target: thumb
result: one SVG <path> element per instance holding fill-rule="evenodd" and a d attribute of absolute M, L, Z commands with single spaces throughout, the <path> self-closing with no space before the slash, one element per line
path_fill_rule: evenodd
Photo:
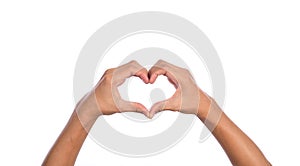
<path fill-rule="evenodd" d="M 130 108 L 128 111 L 129 112 L 138 112 L 143 114 L 147 117 L 149 118 L 149 112 L 147 108 L 142 104 L 137 102 L 128 102 L 128 104 Z"/>
<path fill-rule="evenodd" d="M 167 101 L 169 100 L 163 100 L 165 101 L 160 101 L 154 104 L 151 108 L 149 114 L 149 118 L 152 119 L 155 114 L 159 112 L 164 110 L 166 107 Z"/>

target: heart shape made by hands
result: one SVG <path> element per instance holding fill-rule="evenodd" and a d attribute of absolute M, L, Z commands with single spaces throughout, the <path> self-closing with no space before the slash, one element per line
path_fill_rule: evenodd
<path fill-rule="evenodd" d="M 163 110 L 181 111 L 185 113 L 189 113 L 196 114 L 198 109 L 199 99 L 198 88 L 192 76 L 188 70 L 168 63 L 164 61 L 160 60 L 148 71 L 143 67 L 136 62 L 129 62 L 129 63 L 119 67 L 115 69 L 112 83 L 112 87 L 113 96 L 120 102 L 116 104 L 120 110 L 126 112 L 127 110 L 134 109 L 138 112 L 142 112 L 151 119 L 154 115 L 154 114 Z M 145 106 L 138 102 L 124 101 L 121 97 L 117 88 L 125 82 L 126 78 L 133 76 L 139 77 L 146 84 L 154 84 L 160 74 L 166 76 L 169 82 L 174 85 L 176 90 L 174 94 L 168 99 L 157 102 L 150 107 L 150 113 Z M 134 107 L 131 107 L 133 103 Z"/>
<path fill-rule="evenodd" d="M 157 102 L 165 100 L 171 97 L 175 92 L 174 86 L 170 86 L 170 83 L 165 77 L 159 76 L 153 84 L 145 83 L 138 78 L 136 77 L 131 77 L 120 86 L 119 85 L 118 90 L 121 96 L 121 98 L 127 101 L 134 101 L 140 103 L 145 106 L 149 111 L 151 107 L 151 106 Z"/>

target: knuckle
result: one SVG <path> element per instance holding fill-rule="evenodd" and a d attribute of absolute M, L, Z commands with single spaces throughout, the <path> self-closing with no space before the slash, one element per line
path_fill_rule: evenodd
<path fill-rule="evenodd" d="M 114 69 L 110 69 L 106 70 L 102 78 L 103 81 L 107 81 L 111 82 L 112 81 L 113 73 L 114 73 Z"/>
<path fill-rule="evenodd" d="M 189 70 L 188 69 L 179 67 L 177 70 L 179 72 L 183 74 L 185 75 L 183 76 L 190 76 L 191 75 Z"/>
<path fill-rule="evenodd" d="M 107 74 L 103 76 L 103 81 L 107 82 L 111 82 L 112 80 L 112 75 L 111 74 Z"/>
<path fill-rule="evenodd" d="M 167 64 L 164 60 L 160 59 L 159 61 L 158 59 L 157 65 L 161 67 L 163 67 L 167 65 Z"/>
<path fill-rule="evenodd" d="M 136 72 L 138 73 L 142 73 L 147 72 L 146 68 L 143 67 L 141 68 Z"/>
<path fill-rule="evenodd" d="M 165 63 L 167 62 L 161 59 L 160 60 L 159 58 L 158 63 Z"/>
<path fill-rule="evenodd" d="M 133 65 L 138 64 L 136 60 L 132 60 L 128 63 Z"/>
<path fill-rule="evenodd" d="M 109 68 L 111 69 L 107 69 L 104 73 L 104 75 L 107 75 L 113 73 L 114 69 L 115 68 Z"/>
<path fill-rule="evenodd" d="M 184 73 L 189 75 L 190 73 L 190 71 L 188 69 L 184 68 L 182 68 L 182 69 Z"/>

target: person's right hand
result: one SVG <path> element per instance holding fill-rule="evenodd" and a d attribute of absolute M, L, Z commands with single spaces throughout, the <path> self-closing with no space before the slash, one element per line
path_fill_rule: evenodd
<path fill-rule="evenodd" d="M 135 102 L 126 101 L 122 99 L 118 91 L 118 86 L 124 83 L 127 78 L 134 76 L 138 77 L 143 80 L 143 82 L 147 84 L 149 80 L 148 78 L 148 74 L 147 70 L 135 61 L 132 61 L 119 67 L 106 70 L 102 77 L 94 88 L 81 99 L 77 105 L 76 108 L 77 113 L 81 119 L 94 119 L 101 115 L 110 115 L 115 113 L 126 112 L 138 112 L 142 113 L 149 118 L 149 112 L 145 106 L 139 103 Z"/>
<path fill-rule="evenodd" d="M 188 114 L 194 114 L 200 117 L 205 116 L 208 114 L 211 102 L 211 98 L 207 95 L 197 86 L 195 81 L 192 76 L 188 70 L 174 65 L 169 63 L 162 60 L 160 60 L 148 71 L 149 79 L 149 83 L 153 84 L 159 75 L 163 75 L 167 77 L 170 83 L 171 83 L 175 86 L 176 90 L 173 96 L 166 100 L 158 102 L 153 105 L 150 110 L 150 118 L 152 118 L 155 113 L 165 110 L 177 111 Z"/>

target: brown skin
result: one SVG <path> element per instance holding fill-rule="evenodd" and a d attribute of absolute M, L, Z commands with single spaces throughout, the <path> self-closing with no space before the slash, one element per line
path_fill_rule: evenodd
<path fill-rule="evenodd" d="M 81 122 L 78 117 L 76 112 L 74 111 L 69 120 L 67 124 L 62 132 L 49 152 L 42 165 L 45 166 L 70 166 L 74 165 L 75 161 L 83 143 L 86 138 L 88 133 L 84 127 L 82 126 Z M 88 126 L 89 130 L 95 121 L 95 118 L 91 118 L 91 120 L 85 122 L 89 127 Z"/>
<path fill-rule="evenodd" d="M 112 86 L 116 86 L 123 83 L 128 77 L 135 76 L 140 78 L 144 83 L 148 83 L 148 71 L 144 68 L 134 61 L 128 63 L 117 68 L 109 69 L 105 72 L 101 78 L 96 86 L 95 90 L 91 94 L 95 94 L 97 105 L 101 108 L 97 109 L 87 109 L 77 108 L 87 103 L 84 99 L 80 100 L 76 106 L 74 111 L 71 116 L 66 126 L 58 138 L 46 157 L 42 165 L 45 166 L 69 166 L 74 165 L 78 154 L 85 139 L 88 133 L 95 122 L 99 116 L 104 115 L 109 115 L 126 111 L 132 111 L 142 113 L 149 118 L 149 113 L 143 105 L 139 103 L 120 100 L 122 102 L 122 106 L 126 108 L 123 110 L 119 110 L 115 104 L 113 98 L 116 98 L 116 96 L 113 97 Z M 118 79 L 116 81 L 112 81 L 113 77 Z"/>
<path fill-rule="evenodd" d="M 252 166 L 260 166 L 271 165 L 260 150 L 250 138 L 230 120 L 213 99 L 207 95 L 199 88 L 198 89 L 199 100 L 200 99 L 197 112 L 195 114 L 204 124 L 208 126 L 214 136 L 218 141 L 226 153 L 230 160 L 233 165 Z M 150 119 L 152 115 L 160 111 L 166 110 L 179 111 L 183 113 L 194 113 L 184 110 L 182 111 L 180 107 L 179 101 L 182 101 L 181 97 L 184 96 L 182 92 L 186 90 L 183 85 L 180 85 L 182 80 L 177 80 L 174 78 L 181 78 L 185 80 L 185 83 L 192 85 L 196 83 L 189 77 L 183 78 L 189 74 L 186 69 L 175 66 L 164 61 L 161 60 L 156 63 L 157 65 L 152 67 L 149 71 L 149 82 L 154 83 L 156 79 L 159 75 L 163 75 L 167 77 L 170 83 L 174 85 L 176 89 L 175 94 L 170 98 L 162 102 L 163 107 L 159 109 L 155 109 L 155 105 L 151 108 L 150 113 Z M 190 88 L 192 86 L 186 86 L 186 88 Z"/>
<path fill-rule="evenodd" d="M 112 72 L 116 69 L 109 69 L 102 77 L 97 86 L 95 91 L 97 102 L 101 102 L 101 113 L 89 110 L 85 110 L 79 113 L 74 111 L 66 126 L 49 152 L 42 165 L 45 166 L 69 166 L 74 165 L 78 154 L 85 139 L 88 133 L 98 117 L 102 115 L 108 115 L 120 112 L 112 101 L 111 93 L 109 90 L 111 86 L 111 82 Z M 222 110 L 218 107 L 216 102 L 208 96 L 199 88 L 200 101 L 196 115 L 202 122 L 215 121 L 212 116 L 208 115 L 212 113 L 220 116 L 220 117 L 212 131 L 212 133 L 224 150 L 233 165 L 264 165 L 271 165 L 260 150 L 250 138 L 230 120 Z M 175 83 L 168 71 L 156 68 L 149 71 L 149 80 L 147 70 L 143 69 L 126 76 L 136 76 L 141 78 L 145 83 L 154 82 L 158 75 L 166 75 L 171 83 Z M 155 110 L 154 112 L 165 110 L 179 111 L 178 104 L 169 102 L 166 102 L 169 104 L 160 110 Z M 144 112 L 144 106 L 138 103 L 129 103 L 134 105 L 140 113 L 142 113 L 151 118 L 148 112 Z M 173 96 L 174 99 L 169 101 L 177 101 L 179 94 Z M 127 65 L 137 65 L 136 62 L 131 62 Z M 210 109 L 213 105 L 215 109 Z M 100 99 L 105 99 L 105 101 Z"/>
<path fill-rule="evenodd" d="M 220 109 L 215 109 L 210 111 L 215 111 L 220 114 L 220 118 L 216 126 L 212 132 L 213 136 L 217 139 L 233 165 L 251 166 L 255 165 L 256 166 L 262 166 L 271 165 L 260 150 L 256 145 L 239 127 L 235 125 L 225 113 Z M 197 117 L 203 122 L 208 119 L 207 114 L 209 113 L 204 111 L 198 113 Z M 211 100 L 211 104 L 216 104 L 215 100 Z M 205 108 L 201 108 L 204 110 L 208 110 L 209 106 Z"/>

